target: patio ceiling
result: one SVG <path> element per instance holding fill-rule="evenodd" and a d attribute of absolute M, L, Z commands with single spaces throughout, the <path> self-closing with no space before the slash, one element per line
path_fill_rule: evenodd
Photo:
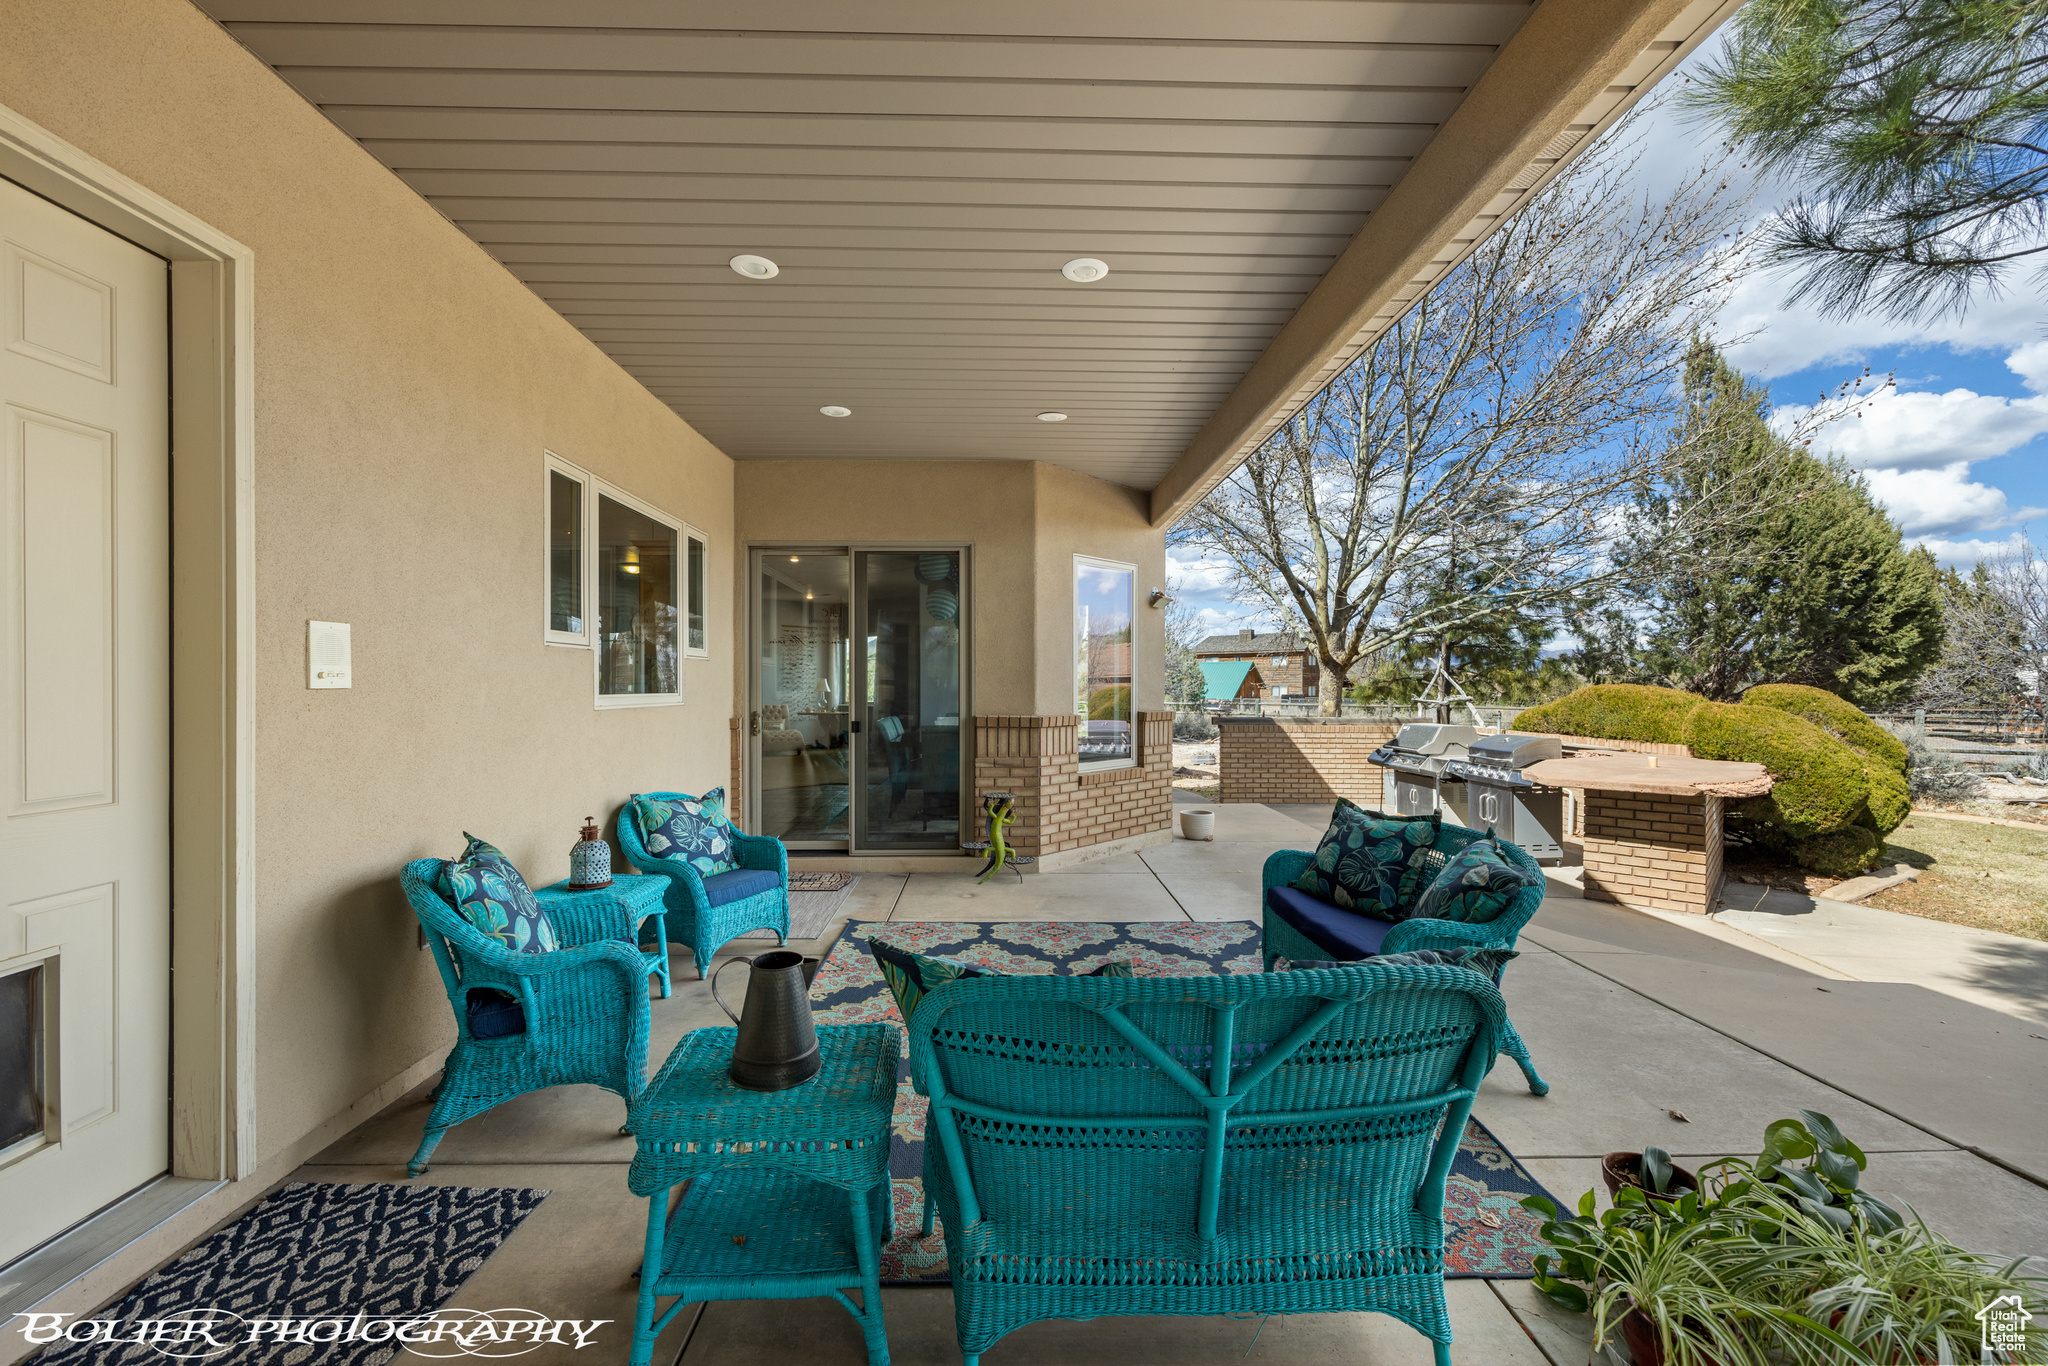
<path fill-rule="evenodd" d="M 1172 521 L 1551 171 L 1713 29 L 1729 0 L 1468 0 L 890 0 L 754 0 L 745 7 L 684 0 L 198 0 L 206 11 L 656 394 L 734 458 L 902 457 L 1039 459 L 1154 492 L 1154 522 Z M 770 281 L 743 280 L 726 263 L 741 252 L 771 257 L 782 272 Z M 1106 260 L 1107 279 L 1076 285 L 1059 268 L 1078 256 Z"/>

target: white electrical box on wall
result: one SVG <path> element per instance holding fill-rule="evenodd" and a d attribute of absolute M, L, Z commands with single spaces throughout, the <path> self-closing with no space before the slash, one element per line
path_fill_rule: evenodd
<path fill-rule="evenodd" d="M 307 646 L 308 686 L 312 689 L 347 689 L 351 687 L 351 648 L 349 623 L 309 621 Z"/>

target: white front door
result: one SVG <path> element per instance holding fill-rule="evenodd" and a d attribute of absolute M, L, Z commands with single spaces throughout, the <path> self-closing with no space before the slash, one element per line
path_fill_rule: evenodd
<path fill-rule="evenodd" d="M 0 1264 L 23 1252 L 168 1169 L 170 990 L 168 273 L 165 261 L 8 182 L 0 181 L 0 694 L 0 1197 Z"/>

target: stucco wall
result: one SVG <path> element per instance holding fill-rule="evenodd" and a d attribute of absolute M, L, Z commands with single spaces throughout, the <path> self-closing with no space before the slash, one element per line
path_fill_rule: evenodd
<path fill-rule="evenodd" d="M 735 476 L 734 617 L 744 622 L 745 547 L 780 543 L 961 542 L 972 546 L 970 604 L 972 714 L 979 715 L 1053 715 L 1073 711 L 1073 554 L 1084 554 L 1138 564 L 1135 707 L 1158 708 L 1163 692 L 1163 611 L 1145 604 L 1151 588 L 1164 585 L 1164 535 L 1148 526 L 1144 493 L 1055 466 L 1021 462 L 964 461 L 776 460 L 738 462 Z M 745 661 L 738 661 L 734 684 L 745 696 Z"/>
<path fill-rule="evenodd" d="M 255 250 L 256 733 L 257 1097 L 260 1152 L 271 1155 L 452 1038 L 452 1020 L 395 879 L 404 860 L 456 852 L 465 828 L 500 844 L 537 885 L 563 876 L 578 824 L 638 788 L 716 783 L 727 771 L 734 642 L 731 568 L 732 464 L 184 0 L 0 1 L 0 100 Z M 684 707 L 595 711 L 590 653 L 542 644 L 542 451 L 545 446 L 710 534 L 710 660 L 686 664 Z M 305 688 L 304 623 L 309 617 L 353 624 L 354 689 L 311 693 Z"/>

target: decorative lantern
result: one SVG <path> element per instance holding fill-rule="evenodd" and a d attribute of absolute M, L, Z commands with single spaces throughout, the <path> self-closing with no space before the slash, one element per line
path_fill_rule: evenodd
<path fill-rule="evenodd" d="M 571 848 L 569 890 L 594 890 L 610 886 L 612 882 L 612 853 L 610 845 L 600 837 L 600 829 L 593 817 L 587 817 L 581 832 L 582 839 Z"/>

